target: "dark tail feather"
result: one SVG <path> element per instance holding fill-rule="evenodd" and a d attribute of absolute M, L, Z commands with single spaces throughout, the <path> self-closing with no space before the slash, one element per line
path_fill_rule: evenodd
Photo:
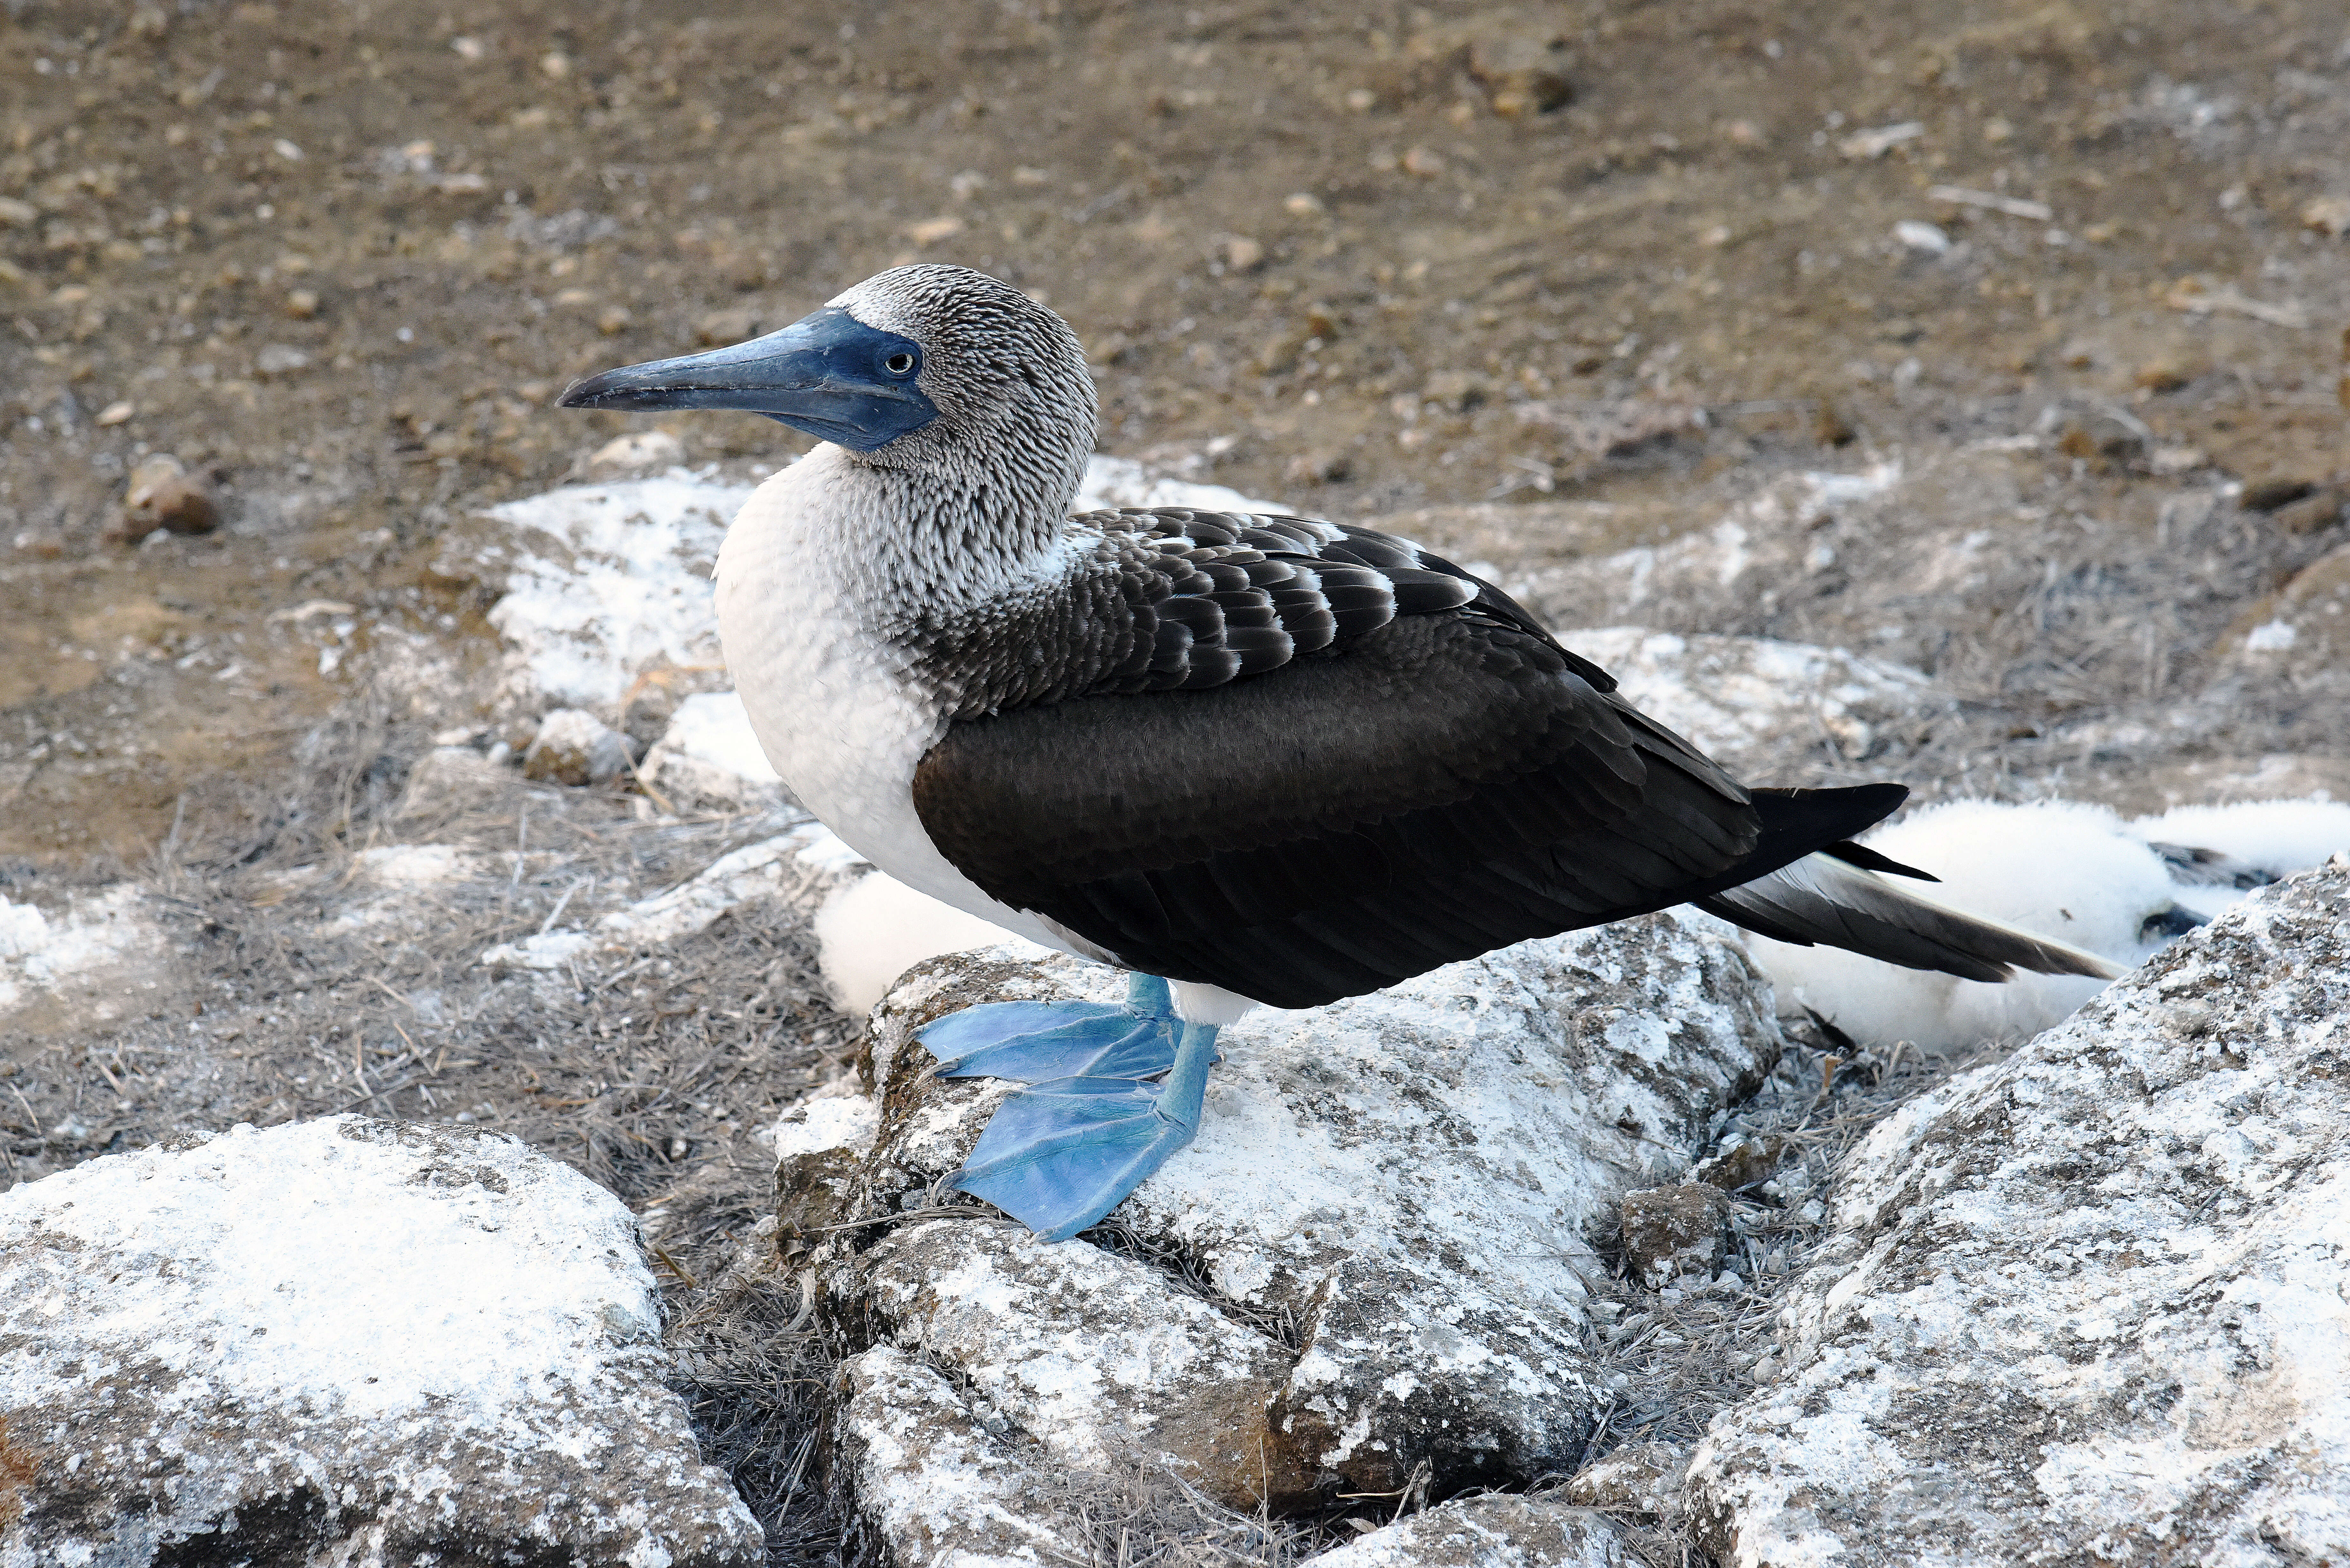
<path fill-rule="evenodd" d="M 1906 890 L 1842 856 L 1840 845 L 1786 865 L 1764 876 L 1691 902 L 1707 912 L 1777 940 L 1805 946 L 1825 943 L 1904 967 L 1939 971 L 1982 981 L 2007 981 L 2018 969 L 2050 974 L 2074 974 L 2111 980 L 2124 971 L 2097 955 L 2005 924 L 1944 907 Z"/>
<path fill-rule="evenodd" d="M 1907 786 L 1888 783 L 1835 789 L 1753 788 L 1750 793 L 1761 820 L 1761 838 L 1742 867 L 1740 881 L 1749 880 L 1821 849 L 1841 849 L 1856 835 L 1890 815 L 1908 797 Z M 1870 865 L 1882 858 L 1863 848 Z"/>

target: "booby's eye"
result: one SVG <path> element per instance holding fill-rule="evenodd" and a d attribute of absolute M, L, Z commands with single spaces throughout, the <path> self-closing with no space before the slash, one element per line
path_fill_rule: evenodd
<path fill-rule="evenodd" d="M 916 356 L 912 352 L 899 351 L 886 358 L 883 362 L 883 369 L 892 376 L 904 377 L 913 374 L 918 363 Z"/>

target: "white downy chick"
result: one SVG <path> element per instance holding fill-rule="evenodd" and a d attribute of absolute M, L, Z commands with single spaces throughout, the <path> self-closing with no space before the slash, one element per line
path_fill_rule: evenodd
<path fill-rule="evenodd" d="M 2164 926 L 2177 898 L 2161 857 L 2105 807 L 2072 803 L 2018 805 L 1963 801 L 1928 808 L 1865 837 L 1867 846 L 1943 878 L 1939 884 L 1905 883 L 1908 891 L 2072 944 L 2128 967 L 2142 961 L 2176 929 Z M 2004 983 L 1980 982 L 1898 967 L 1827 947 L 1797 947 L 1750 935 L 1747 945 L 1772 975 L 1784 1006 L 1797 1002 L 1820 1012 L 1861 1044 L 1886 1044 L 1903 1039 L 1934 1052 L 2035 1033 L 2064 1018 L 2106 983 L 2083 977 L 2022 974 Z"/>
<path fill-rule="evenodd" d="M 2162 815 L 2139 818 L 2129 830 L 2164 853 L 2179 902 L 2209 919 L 2242 898 L 2251 888 L 2321 865 L 2336 853 L 2350 853 L 2350 804 L 2312 798 L 2178 807 Z"/>
<path fill-rule="evenodd" d="M 1045 950 L 989 922 L 952 908 L 878 872 L 835 891 L 819 909 L 812 923 L 819 946 L 818 965 L 837 1004 L 847 1013 L 861 1017 L 876 1005 L 908 969 L 936 955 L 1009 944 L 1041 954 Z"/>

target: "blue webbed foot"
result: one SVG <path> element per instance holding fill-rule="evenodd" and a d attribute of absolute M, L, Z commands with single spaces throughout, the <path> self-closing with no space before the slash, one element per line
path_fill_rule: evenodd
<path fill-rule="evenodd" d="M 994 1114 L 967 1163 L 948 1182 L 1005 1210 L 1049 1242 L 1066 1240 L 1095 1224 L 1196 1134 L 1209 1067 L 1215 1059 L 1216 1025 L 1182 1023 L 1178 1048 L 1162 1083 L 1126 1076 L 1075 1075 L 1033 1085 L 1014 1092 Z"/>
<path fill-rule="evenodd" d="M 1062 1002 L 1019 1002 L 983 1004 L 954 1013 L 922 1029 L 919 1038 L 939 1063 L 934 1075 L 948 1077 L 995 1076 L 1030 1085 L 1076 1077 L 1138 1079 L 1167 1072 L 1175 1059 L 1179 1024 L 1174 1017 L 1166 982 L 1154 976 L 1131 975 L 1127 1005 Z"/>

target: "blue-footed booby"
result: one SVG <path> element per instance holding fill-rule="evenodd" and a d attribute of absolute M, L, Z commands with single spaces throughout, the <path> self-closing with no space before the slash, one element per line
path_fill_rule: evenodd
<path fill-rule="evenodd" d="M 762 484 L 730 527 L 716 569 L 723 649 L 761 745 L 797 800 L 889 876 L 1014 933 L 1129 971 L 1127 1004 L 1018 1002 L 973 1006 L 923 1031 L 941 1074 L 1016 1081 L 953 1182 L 1056 1241 L 1090 1227 L 1197 1132 L 1218 1032 L 1253 1005 L 1309 1009 L 1516 942 L 1690 903 L 1785 942 L 1827 942 L 1907 965 L 1994 981 L 2015 971 L 2114 974 L 2096 956 L 1912 898 L 1880 873 L 1922 876 L 1849 841 L 1900 805 L 1905 788 L 1751 789 L 1616 694 L 1614 681 L 1492 585 L 1399 537 L 1307 517 L 1155 508 L 1069 514 L 1096 433 L 1096 396 L 1076 337 L 1055 313 L 980 272 L 928 264 L 884 271 L 783 331 L 712 351 L 606 371 L 569 389 L 564 406 L 625 410 L 726 409 L 762 412 L 823 442 Z"/>

